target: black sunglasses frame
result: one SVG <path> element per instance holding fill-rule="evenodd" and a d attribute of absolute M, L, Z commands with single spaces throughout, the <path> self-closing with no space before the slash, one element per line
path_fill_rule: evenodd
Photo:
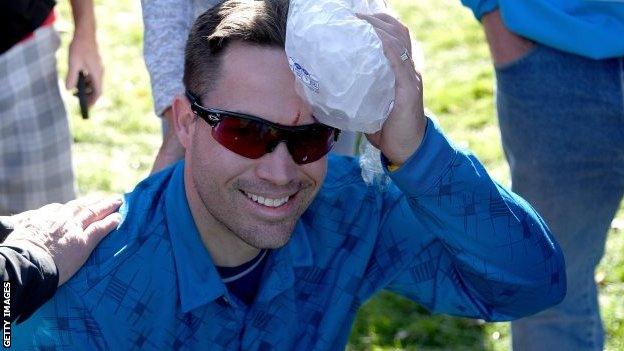
<path fill-rule="evenodd" d="M 213 129 L 224 118 L 230 117 L 253 121 L 277 130 L 281 132 L 280 134 L 290 136 L 279 138 L 273 147 L 277 146 L 281 142 L 285 142 L 289 144 L 293 134 L 311 131 L 320 129 L 331 130 L 333 134 L 334 142 L 338 140 L 340 129 L 329 126 L 319 123 L 315 123 L 297 126 L 285 126 L 267 120 L 263 118 L 247 114 L 236 112 L 212 108 L 206 108 L 199 103 L 199 99 L 197 95 L 186 89 L 185 94 L 191 105 L 191 109 L 195 115 L 201 118 L 209 124 Z M 272 152 L 272 149 L 265 151 Z"/>
<path fill-rule="evenodd" d="M 311 128 L 334 129 L 334 141 L 337 141 L 341 130 L 330 126 L 319 123 L 295 126 L 285 126 L 267 120 L 263 118 L 247 114 L 225 110 L 211 108 L 207 108 L 199 104 L 199 98 L 195 94 L 188 90 L 186 90 L 185 94 L 191 105 L 191 110 L 199 117 L 203 119 L 212 127 L 216 126 L 221 120 L 223 116 L 230 116 L 258 122 L 286 132 L 300 132 L 310 130 Z"/>

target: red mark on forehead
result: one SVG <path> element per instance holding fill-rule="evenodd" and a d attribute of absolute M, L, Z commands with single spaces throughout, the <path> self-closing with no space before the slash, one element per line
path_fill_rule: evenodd
<path fill-rule="evenodd" d="M 301 117 L 301 112 L 299 111 L 298 110 L 297 115 L 295 119 L 292 124 L 293 125 L 297 125 Z"/>

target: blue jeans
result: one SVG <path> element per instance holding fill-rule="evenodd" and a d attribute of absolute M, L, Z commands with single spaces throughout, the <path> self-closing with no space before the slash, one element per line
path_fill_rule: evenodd
<path fill-rule="evenodd" d="M 622 197 L 624 184 L 624 57 L 604 60 L 592 60 L 563 52 L 538 44 L 527 55 L 516 61 L 496 69 L 497 85 L 497 105 L 503 145 L 511 170 L 513 190 L 529 201 L 545 219 L 561 246 L 566 257 L 568 289 L 566 298 L 560 305 L 535 315 L 512 323 L 513 347 L 514 351 L 603 350 L 604 333 L 600 317 L 596 286 L 594 282 L 594 270 L 603 255 L 607 231 Z"/>

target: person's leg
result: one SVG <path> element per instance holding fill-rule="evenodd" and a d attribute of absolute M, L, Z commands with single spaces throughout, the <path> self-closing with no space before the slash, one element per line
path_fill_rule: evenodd
<path fill-rule="evenodd" d="M 67 118 L 59 90 L 55 54 L 60 42 L 57 34 L 52 27 L 38 29 L 33 38 L 12 48 L 0 57 L 0 145 L 0 214 L 8 214 L 36 208 L 51 202 L 66 202 L 74 197 L 74 182 L 71 159 L 71 142 Z"/>
<path fill-rule="evenodd" d="M 603 255 L 606 236 L 611 220 L 621 200 L 624 184 L 624 100 L 622 89 L 622 59 L 595 61 L 567 54 L 539 45 L 532 53 L 515 63 L 497 70 L 497 105 L 503 144 L 511 169 L 513 190 L 528 200 L 544 218 L 563 250 L 566 260 L 568 288 L 566 297 L 560 305 L 535 315 L 512 323 L 513 349 L 517 351 L 562 350 L 602 350 L 604 334 L 600 317 L 594 274 L 595 267 Z"/>

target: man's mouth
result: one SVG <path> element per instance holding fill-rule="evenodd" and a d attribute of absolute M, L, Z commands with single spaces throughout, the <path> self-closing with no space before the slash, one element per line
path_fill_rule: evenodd
<path fill-rule="evenodd" d="M 242 191 L 248 198 L 255 202 L 268 207 L 278 207 L 283 205 L 288 202 L 288 200 L 294 195 L 284 196 L 286 197 L 273 198 L 262 196 L 244 191 Z"/>

